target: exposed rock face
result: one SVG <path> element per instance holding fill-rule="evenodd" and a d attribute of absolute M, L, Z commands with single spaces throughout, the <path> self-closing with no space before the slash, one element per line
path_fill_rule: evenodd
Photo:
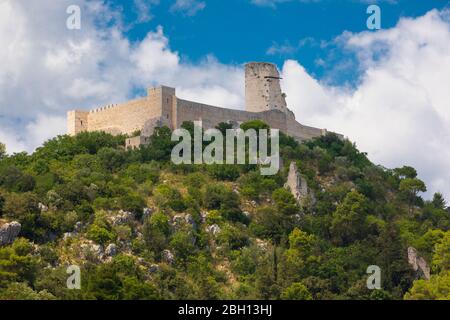
<path fill-rule="evenodd" d="M 185 221 L 186 223 L 191 225 L 194 228 L 198 227 L 196 225 L 196 223 L 193 217 L 191 216 L 193 215 L 187 214 L 185 217 Z"/>
<path fill-rule="evenodd" d="M 164 250 L 162 253 L 162 260 L 168 264 L 173 264 L 174 260 L 174 256 L 173 253 L 169 250 Z"/>
<path fill-rule="evenodd" d="M 152 208 L 144 208 L 143 211 L 142 220 L 144 221 L 151 217 L 153 215 L 154 211 Z"/>
<path fill-rule="evenodd" d="M 267 251 L 269 247 L 269 243 L 266 241 L 260 239 L 256 239 L 256 244 L 258 247 L 259 248 L 263 250 L 263 251 Z"/>
<path fill-rule="evenodd" d="M 201 223 L 205 223 L 207 218 L 209 214 L 209 212 L 203 211 L 201 213 Z"/>
<path fill-rule="evenodd" d="M 84 243 L 80 246 L 82 250 L 84 260 L 85 259 L 90 255 L 92 255 L 98 260 L 102 260 L 104 256 L 103 249 L 104 248 L 100 245 L 96 244 L 92 241 L 88 241 L 87 243 Z"/>
<path fill-rule="evenodd" d="M 83 227 L 83 223 L 80 221 L 76 222 L 76 223 L 74 227 L 74 232 L 78 232 L 77 233 L 82 231 Z"/>
<path fill-rule="evenodd" d="M 75 234 L 71 232 L 66 232 L 68 233 L 64 233 L 63 238 L 65 240 L 67 240 L 74 237 L 75 235 Z"/>
<path fill-rule="evenodd" d="M 135 218 L 134 214 L 133 213 L 122 210 L 120 210 L 118 214 L 110 218 L 113 226 L 128 224 L 132 222 Z"/>
<path fill-rule="evenodd" d="M 21 224 L 18 222 L 14 221 L 9 223 L 3 224 L 0 228 L 0 246 L 10 244 L 16 239 L 19 234 L 21 230 Z"/>
<path fill-rule="evenodd" d="M 47 212 L 49 209 L 47 205 L 46 207 L 46 205 L 42 203 L 38 203 L 38 207 L 41 212 Z"/>
<path fill-rule="evenodd" d="M 291 162 L 289 169 L 289 173 L 285 187 L 289 189 L 297 201 L 298 203 L 302 203 L 306 199 L 309 197 L 311 198 L 312 202 L 315 202 L 315 198 L 313 193 L 308 187 L 306 179 L 303 178 L 299 171 L 297 166 L 295 162 Z"/>
<path fill-rule="evenodd" d="M 206 228 L 207 232 L 213 234 L 215 236 L 221 232 L 221 228 L 216 224 L 212 224 L 214 225 L 211 225 Z"/>
<path fill-rule="evenodd" d="M 418 253 L 416 249 L 412 247 L 408 247 L 408 262 L 416 273 L 416 277 L 419 278 L 423 278 L 427 280 L 431 279 L 430 278 L 430 269 L 424 259 L 418 255 Z"/>
<path fill-rule="evenodd" d="M 172 224 L 174 227 L 178 227 L 184 224 L 186 224 L 190 225 L 194 228 L 198 228 L 197 227 L 196 223 L 193 218 L 190 214 L 177 214 L 179 215 L 175 215 L 172 219 Z"/>
<path fill-rule="evenodd" d="M 117 246 L 114 244 L 109 244 L 105 250 L 105 255 L 109 257 L 112 257 L 116 255 L 117 253 Z"/>
<path fill-rule="evenodd" d="M 150 265 L 149 269 L 149 273 L 155 273 L 159 271 L 160 269 L 159 265 L 155 264 L 151 264 L 153 265 Z"/>

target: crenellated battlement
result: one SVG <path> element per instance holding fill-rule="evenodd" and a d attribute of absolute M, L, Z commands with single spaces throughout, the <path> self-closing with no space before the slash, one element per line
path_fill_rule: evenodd
<path fill-rule="evenodd" d="M 100 107 L 99 107 L 95 109 L 90 110 L 89 113 L 95 113 L 107 110 L 112 108 L 120 106 L 117 104 L 110 104 L 112 105 L 108 105 Z"/>

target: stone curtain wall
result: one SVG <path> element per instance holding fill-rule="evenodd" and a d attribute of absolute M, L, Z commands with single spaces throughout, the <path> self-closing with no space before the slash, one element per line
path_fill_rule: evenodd
<path fill-rule="evenodd" d="M 135 100 L 120 105 L 93 110 L 88 113 L 88 131 L 103 131 L 114 134 L 119 134 L 121 133 L 130 134 L 135 131 L 142 129 L 147 118 L 156 116 L 161 113 L 156 106 L 152 104 L 148 98 L 143 98 Z"/>
<path fill-rule="evenodd" d="M 285 133 L 287 128 L 286 123 L 286 114 L 275 110 L 258 113 L 222 108 L 179 99 L 177 99 L 175 127 L 180 127 L 183 122 L 188 121 L 202 121 L 204 130 L 205 129 L 215 128 L 220 122 L 226 122 L 231 121 L 239 123 L 247 122 L 247 121 L 260 119 L 268 124 L 271 128 L 283 130 Z"/>
<path fill-rule="evenodd" d="M 149 96 L 129 101 L 122 104 L 106 106 L 89 111 L 68 111 L 68 134 L 73 135 L 83 131 L 104 131 L 113 134 L 130 134 L 138 130 L 142 130 L 145 124 L 149 119 L 162 117 L 164 105 L 166 113 L 163 118 L 170 118 L 172 111 L 172 94 L 175 90 L 165 87 L 154 88 L 148 90 Z M 165 103 L 163 103 L 163 96 L 165 99 Z"/>
<path fill-rule="evenodd" d="M 283 112 L 287 112 L 287 106 L 284 93 L 282 93 L 280 83 L 280 76 L 276 65 L 269 63 L 249 63 L 245 65 L 245 81 L 246 111 L 255 112 L 260 112 L 268 110 L 279 110 Z"/>
<path fill-rule="evenodd" d="M 271 128 L 280 130 L 299 140 L 307 140 L 322 135 L 325 131 L 321 129 L 305 126 L 298 123 L 291 112 L 284 113 L 278 110 L 271 110 L 260 112 L 252 112 L 223 108 L 175 98 L 175 89 L 166 87 L 148 89 L 148 97 L 133 100 L 123 104 L 104 107 L 88 111 L 69 111 L 68 116 L 68 132 L 72 135 L 84 131 L 103 131 L 114 134 L 130 134 L 138 130 L 142 130 L 153 120 L 163 123 L 172 129 L 180 127 L 184 121 L 202 121 L 204 129 L 214 128 L 221 122 L 235 122 L 239 124 L 247 121 L 259 119 L 267 123 Z"/>
<path fill-rule="evenodd" d="M 245 65 L 246 81 L 246 104 L 245 111 L 217 107 L 200 103 L 178 99 L 174 88 L 163 86 L 148 89 L 148 96 L 118 105 L 112 105 L 89 111 L 68 111 L 68 133 L 73 135 L 83 131 L 103 131 L 114 134 L 130 134 L 141 129 L 144 136 L 152 131 L 155 125 L 161 123 L 168 126 L 172 129 L 179 128 L 184 121 L 202 121 L 204 129 L 214 128 L 221 122 L 231 122 L 237 124 L 258 119 L 267 123 L 271 128 L 276 129 L 288 134 L 301 141 L 306 140 L 323 135 L 326 130 L 305 126 L 296 121 L 294 115 L 287 107 L 285 97 L 281 90 L 278 70 L 275 64 L 268 63 L 250 63 Z M 133 146 L 141 142 L 136 139 L 128 143 Z"/>

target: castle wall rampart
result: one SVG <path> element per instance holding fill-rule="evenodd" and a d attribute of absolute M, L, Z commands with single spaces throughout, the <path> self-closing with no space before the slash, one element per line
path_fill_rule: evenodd
<path fill-rule="evenodd" d="M 229 109 L 212 106 L 180 99 L 177 99 L 176 115 L 176 127 L 180 127 L 183 122 L 188 121 L 197 121 L 202 120 L 203 128 L 207 129 L 216 127 L 221 122 L 227 122 L 231 120 L 240 123 L 252 120 L 256 120 L 259 119 L 269 124 L 270 127 L 286 131 L 286 115 L 282 112 L 275 110 L 273 110 L 257 113 L 240 110 Z"/>
<path fill-rule="evenodd" d="M 287 128 L 286 133 L 300 141 L 309 140 L 315 137 L 318 137 L 322 135 L 326 132 L 326 130 L 307 126 L 301 124 L 296 121 L 295 118 L 288 117 L 287 122 Z"/>
<path fill-rule="evenodd" d="M 241 123 L 253 120 L 261 120 L 268 124 L 270 128 L 277 129 L 299 140 L 306 140 L 323 135 L 326 130 L 305 126 L 297 122 L 293 113 L 287 107 L 285 97 L 281 90 L 279 73 L 276 65 L 269 63 L 250 63 L 245 65 L 246 84 L 246 101 L 245 110 L 228 109 L 176 98 L 176 88 L 161 86 L 148 89 L 147 97 L 137 99 L 121 104 L 104 106 L 90 111 L 69 111 L 67 115 L 68 123 L 68 132 L 72 135 L 85 131 L 103 131 L 113 134 L 131 134 L 141 129 L 142 135 L 150 136 L 156 126 L 166 125 L 173 129 L 179 128 L 186 121 L 202 121 L 204 129 L 214 128 L 221 122 L 231 122 L 238 125 Z M 128 139 L 127 144 L 132 147 L 143 142 L 137 139 Z"/>
<path fill-rule="evenodd" d="M 158 110 L 157 106 L 152 106 L 148 98 L 142 98 L 123 103 L 125 104 L 114 105 L 98 108 L 88 113 L 88 131 L 103 131 L 114 134 L 123 133 L 128 134 L 142 129 L 146 119 L 160 115 L 160 110 Z"/>

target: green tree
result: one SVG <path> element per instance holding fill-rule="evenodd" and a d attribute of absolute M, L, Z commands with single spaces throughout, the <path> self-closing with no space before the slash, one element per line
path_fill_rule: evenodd
<path fill-rule="evenodd" d="M 343 245 L 347 245 L 366 236 L 366 229 L 365 222 L 368 211 L 368 204 L 367 200 L 363 195 L 356 191 L 351 191 L 346 196 L 342 203 L 337 208 L 332 217 L 332 221 L 330 231 L 335 243 Z"/>
<path fill-rule="evenodd" d="M 45 290 L 38 292 L 35 291 L 26 284 L 22 283 L 13 282 L 8 285 L 5 289 L 0 291 L 0 300 L 54 300 L 56 299 L 52 294 Z"/>
<path fill-rule="evenodd" d="M 140 153 L 143 161 L 149 161 L 153 160 L 158 161 L 169 161 L 173 147 L 177 144 L 171 141 L 171 136 L 172 134 L 170 128 L 165 126 L 161 128 L 155 128 L 153 135 L 150 138 L 150 142 L 147 146 L 141 147 Z"/>
<path fill-rule="evenodd" d="M 168 238 L 170 234 L 170 227 L 168 219 L 166 215 L 162 213 L 156 213 L 149 219 L 145 222 L 143 230 L 144 239 L 149 248 L 156 254 L 160 255 L 165 248 L 167 244 Z"/>
<path fill-rule="evenodd" d="M 433 206 L 437 209 L 441 209 L 443 210 L 447 208 L 446 200 L 445 200 L 443 194 L 438 192 L 439 193 L 434 193 L 432 202 Z"/>
<path fill-rule="evenodd" d="M 432 275 L 430 280 L 416 280 L 413 286 L 404 296 L 405 300 L 450 300 L 450 271 L 437 275 Z"/>
<path fill-rule="evenodd" d="M 115 172 L 117 171 L 125 164 L 126 160 L 126 156 L 124 151 L 115 149 L 108 147 L 104 148 L 103 148 L 98 151 L 98 156 L 102 165 L 104 169 L 110 172 Z"/>
<path fill-rule="evenodd" d="M 288 287 L 282 292 L 281 297 L 282 300 L 312 300 L 312 296 L 311 294 L 305 286 L 301 283 L 294 283 Z"/>
<path fill-rule="evenodd" d="M 401 168 L 397 168 L 393 170 L 395 175 L 399 178 L 402 179 L 413 179 L 417 177 L 417 171 L 412 167 L 408 166 L 404 166 Z"/>
<path fill-rule="evenodd" d="M 87 234 L 88 239 L 90 239 L 96 242 L 97 243 L 104 245 L 109 243 L 115 240 L 116 237 L 114 233 L 103 227 L 95 224 L 94 224 L 89 227 Z"/>
<path fill-rule="evenodd" d="M 450 269 L 450 231 L 447 231 L 442 238 L 435 246 L 435 251 L 432 264 L 433 264 L 433 269 L 437 272 L 449 271 Z"/>
<path fill-rule="evenodd" d="M 276 190 L 272 193 L 272 197 L 277 207 L 283 215 L 289 216 L 295 214 L 299 212 L 299 207 L 296 200 L 295 199 L 291 192 L 284 188 L 280 188 Z"/>
<path fill-rule="evenodd" d="M 34 282 L 38 268 L 38 257 L 34 255 L 34 251 L 33 244 L 23 238 L 19 238 L 10 246 L 0 248 L 0 288 L 7 286 L 8 282 L 23 282 L 29 284 L 35 283 Z"/>
<path fill-rule="evenodd" d="M 404 193 L 408 200 L 409 206 L 409 214 L 412 215 L 412 212 L 413 206 L 417 201 L 417 196 L 419 192 L 425 192 L 428 190 L 427 189 L 424 182 L 419 179 L 415 178 L 406 178 L 400 182 L 399 189 L 400 191 Z"/>

